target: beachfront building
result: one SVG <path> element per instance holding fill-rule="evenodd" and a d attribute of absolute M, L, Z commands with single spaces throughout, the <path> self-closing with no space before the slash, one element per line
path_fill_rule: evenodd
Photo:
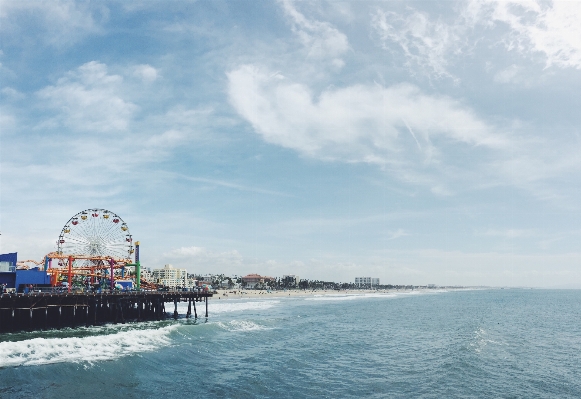
<path fill-rule="evenodd" d="M 163 269 L 154 269 L 152 273 L 155 283 L 160 284 L 167 287 L 173 288 L 180 287 L 187 288 L 191 288 L 195 286 L 195 280 L 188 278 L 188 274 L 186 269 L 179 269 L 175 268 L 170 264 L 166 264 Z"/>
<path fill-rule="evenodd" d="M 355 284 L 359 286 L 363 286 L 367 285 L 372 286 L 376 286 L 380 284 L 380 280 L 379 278 L 365 277 L 356 277 L 355 280 Z"/>
<path fill-rule="evenodd" d="M 262 276 L 258 274 L 249 274 L 243 277 L 242 278 L 242 282 L 248 286 L 252 287 L 256 285 L 257 284 L 263 284 L 270 281 L 276 280 L 272 277 L 266 276 Z"/>
<path fill-rule="evenodd" d="M 298 275 L 283 275 L 282 282 L 284 286 L 298 286 L 300 279 Z"/>
<path fill-rule="evenodd" d="M 155 280 L 151 268 L 142 268 L 141 271 L 141 279 L 147 282 L 154 282 Z"/>

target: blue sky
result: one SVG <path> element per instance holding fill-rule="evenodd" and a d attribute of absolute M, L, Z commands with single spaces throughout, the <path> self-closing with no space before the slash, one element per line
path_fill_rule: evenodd
<path fill-rule="evenodd" d="M 142 247 L 142 262 L 152 269 L 169 263 L 200 273 L 295 275 L 313 279 L 352 281 L 355 276 L 380 277 L 383 283 L 581 287 L 581 21 L 581 2 L 490 1 L 440 2 L 307 2 L 135 1 L 131 2 L 1 1 L 0 6 L 1 252 L 18 251 L 20 259 L 39 259 L 52 250 L 62 227 L 71 216 L 87 208 L 105 208 L 121 215 Z"/>

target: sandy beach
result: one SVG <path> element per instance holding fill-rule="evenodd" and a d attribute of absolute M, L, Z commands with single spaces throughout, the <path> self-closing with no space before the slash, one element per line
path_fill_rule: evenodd
<path fill-rule="evenodd" d="M 431 292 L 436 291 L 432 289 L 404 289 L 356 290 L 300 290 L 296 289 L 290 290 L 271 291 L 259 290 L 249 290 L 217 290 L 218 294 L 214 294 L 214 299 L 229 299 L 270 298 L 293 297 L 327 296 L 363 295 L 374 294 L 383 294 L 408 293 Z"/>

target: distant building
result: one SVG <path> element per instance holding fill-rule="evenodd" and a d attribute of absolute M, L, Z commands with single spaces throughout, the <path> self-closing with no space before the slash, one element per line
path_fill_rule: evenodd
<path fill-rule="evenodd" d="M 242 281 L 247 284 L 252 285 L 259 283 L 264 283 L 268 281 L 272 281 L 275 279 L 272 277 L 266 276 L 262 276 L 258 274 L 249 274 L 243 277 L 242 276 Z"/>
<path fill-rule="evenodd" d="M 148 282 L 154 282 L 155 280 L 155 279 L 152 272 L 150 268 L 142 268 L 141 271 L 141 279 Z"/>
<path fill-rule="evenodd" d="M 291 285 L 298 285 L 300 281 L 300 279 L 298 275 L 283 275 L 282 282 L 283 280 L 283 283 Z"/>
<path fill-rule="evenodd" d="M 365 277 L 356 277 L 355 280 L 355 284 L 359 286 L 364 285 L 374 286 L 380 285 L 380 280 L 379 278 Z"/>
<path fill-rule="evenodd" d="M 195 280 L 188 279 L 188 274 L 186 269 L 179 269 L 175 268 L 170 264 L 166 264 L 163 269 L 155 269 L 152 271 L 153 279 L 155 283 L 160 284 L 167 287 L 174 288 L 178 287 L 191 288 L 195 286 Z"/>

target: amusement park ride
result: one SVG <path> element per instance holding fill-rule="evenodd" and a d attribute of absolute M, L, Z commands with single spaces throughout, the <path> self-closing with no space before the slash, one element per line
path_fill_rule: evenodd
<path fill-rule="evenodd" d="M 57 251 L 47 254 L 41 262 L 30 260 L 18 262 L 17 267 L 22 268 L 28 268 L 27 263 L 32 263 L 37 266 L 44 265 L 44 270 L 51 275 L 51 285 L 56 286 L 66 281 L 69 293 L 74 285 L 100 287 L 107 283 L 113 291 L 115 287 L 115 280 L 124 279 L 132 270 L 135 278 L 135 288 L 141 289 L 141 270 L 139 258 L 139 242 L 135 242 L 135 247 L 127 225 L 120 216 L 110 211 L 102 209 L 88 209 L 73 216 L 63 227 L 57 241 Z M 131 259 L 135 253 L 135 262 Z"/>

